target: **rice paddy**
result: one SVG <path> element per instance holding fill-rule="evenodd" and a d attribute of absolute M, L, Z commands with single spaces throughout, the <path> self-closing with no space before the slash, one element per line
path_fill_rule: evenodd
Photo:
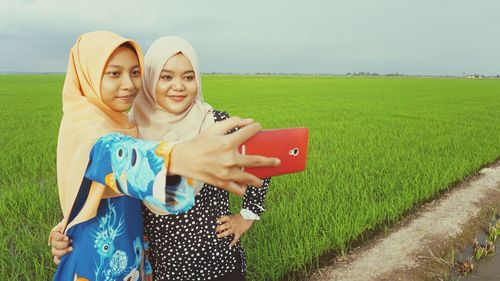
<path fill-rule="evenodd" d="M 254 118 L 266 128 L 305 126 L 310 130 L 308 166 L 305 172 L 273 178 L 266 200 L 266 211 L 242 240 L 247 251 L 249 280 L 280 280 L 289 272 L 303 272 L 318 262 L 318 257 L 328 252 L 345 253 L 356 239 L 369 239 L 366 234 L 394 223 L 406 212 L 500 157 L 500 80 L 444 78 L 393 78 L 288 76 L 225 76 L 205 75 L 203 82 L 205 100 L 218 110 L 228 111 L 232 115 Z M 55 153 L 61 110 L 62 75 L 0 75 L 0 201 L 0 280 L 50 280 L 55 269 L 47 243 L 48 232 L 61 217 L 57 194 L 55 167 Z M 233 211 L 238 211 L 240 201 L 233 197 Z"/>

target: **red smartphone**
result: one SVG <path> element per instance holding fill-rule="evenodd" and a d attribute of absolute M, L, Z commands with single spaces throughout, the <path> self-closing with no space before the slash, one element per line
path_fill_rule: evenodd
<path fill-rule="evenodd" d="M 278 158 L 281 160 L 281 165 L 276 167 L 251 167 L 243 168 L 244 171 L 252 174 L 260 178 L 280 175 L 298 172 L 304 170 L 306 166 L 308 138 L 308 128 L 287 128 L 283 129 L 279 129 L 263 130 L 239 146 L 239 152 L 244 155 L 259 155 Z"/>

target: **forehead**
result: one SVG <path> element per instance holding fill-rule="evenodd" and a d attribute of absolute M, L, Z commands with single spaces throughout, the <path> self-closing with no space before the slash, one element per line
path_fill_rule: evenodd
<path fill-rule="evenodd" d="M 176 71 L 193 71 L 193 67 L 190 61 L 183 53 L 179 52 L 168 59 L 165 64 L 163 68 L 163 70 L 175 72 Z"/>
<path fill-rule="evenodd" d="M 121 46 L 120 46 L 112 53 L 108 60 L 106 64 L 106 67 L 134 67 L 139 65 L 137 54 L 134 51 L 129 48 Z"/>

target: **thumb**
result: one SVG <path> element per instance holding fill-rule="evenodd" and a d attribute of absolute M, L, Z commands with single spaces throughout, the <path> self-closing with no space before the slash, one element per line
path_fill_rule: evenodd
<path fill-rule="evenodd" d="M 221 188 L 228 192 L 229 192 L 241 197 L 246 193 L 247 187 L 246 185 L 241 185 L 235 182 L 231 181 L 225 181 L 227 182 L 223 182 L 223 184 L 219 186 Z"/>
<path fill-rule="evenodd" d="M 241 235 L 239 233 L 235 233 L 234 236 L 234 237 L 230 244 L 230 249 L 235 246 L 236 246 L 237 243 Z"/>
<path fill-rule="evenodd" d="M 51 240 L 54 232 L 62 233 L 64 229 L 63 228 L 63 223 L 62 221 L 60 222 L 53 228 L 49 234 L 48 240 L 48 244 L 50 247 L 51 243 Z"/>

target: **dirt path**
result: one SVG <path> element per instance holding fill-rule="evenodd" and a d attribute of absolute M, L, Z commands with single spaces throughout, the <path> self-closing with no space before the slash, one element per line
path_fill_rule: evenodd
<path fill-rule="evenodd" d="M 402 224 L 395 229 L 368 242 L 348 255 L 343 259 L 338 259 L 334 265 L 319 269 L 308 281 L 323 281 L 330 280 L 341 281 L 402 280 L 407 281 L 428 279 L 421 273 L 428 269 L 429 262 L 438 263 L 438 257 L 434 258 L 433 249 L 450 245 L 450 241 L 462 238 L 467 229 L 471 224 L 484 210 L 488 206 L 495 206 L 500 207 L 500 161 L 491 167 L 482 169 L 479 174 L 468 181 L 460 184 L 453 188 L 441 198 L 424 206 L 414 214 L 403 220 Z"/>

